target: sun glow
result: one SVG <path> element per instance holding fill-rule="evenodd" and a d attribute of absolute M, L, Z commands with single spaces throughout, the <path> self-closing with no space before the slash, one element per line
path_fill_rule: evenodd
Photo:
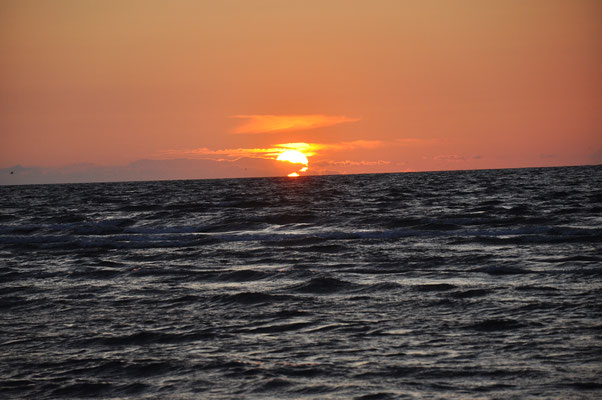
<path fill-rule="evenodd" d="M 299 177 L 301 172 L 306 172 L 308 169 L 308 160 L 306 155 L 300 151 L 296 150 L 288 149 L 278 155 L 277 160 L 280 161 L 284 161 L 289 162 L 295 164 L 301 164 L 304 166 L 297 172 L 293 172 L 287 175 L 290 177 Z"/>
<path fill-rule="evenodd" d="M 280 161 L 287 161 L 293 163 L 297 163 L 306 165 L 308 164 L 308 160 L 306 156 L 302 153 L 300 151 L 294 150 L 287 150 L 278 155 L 277 160 Z"/>

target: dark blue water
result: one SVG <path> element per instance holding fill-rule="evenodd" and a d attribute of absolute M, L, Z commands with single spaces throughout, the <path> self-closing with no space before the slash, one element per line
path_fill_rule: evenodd
<path fill-rule="evenodd" d="M 602 390 L 602 167 L 585 167 L 289 178 L 214 180 L 0 187 L 0 398 L 340 398 L 344 399 L 443 398 L 601 398 Z"/>

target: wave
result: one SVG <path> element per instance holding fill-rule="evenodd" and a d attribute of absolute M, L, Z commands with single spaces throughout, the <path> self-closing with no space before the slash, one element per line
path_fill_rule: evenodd
<path fill-rule="evenodd" d="M 485 332 L 501 331 L 512 330 L 517 330 L 527 325 L 520 321 L 513 319 L 496 318 L 492 318 L 481 321 L 477 323 L 467 325 L 466 328 Z"/>
<path fill-rule="evenodd" d="M 241 333 L 249 333 L 253 334 L 264 333 L 279 333 L 292 331 L 296 331 L 313 325 L 313 322 L 289 322 L 291 323 L 276 324 L 272 324 L 264 326 L 250 328 L 246 328 L 239 331 Z"/>
<path fill-rule="evenodd" d="M 255 292 L 239 292 L 241 293 L 229 294 L 224 294 L 212 296 L 210 300 L 216 302 L 227 304 L 238 304 L 249 305 L 281 303 L 292 299 L 292 297 L 288 295 L 277 295 Z"/>
<path fill-rule="evenodd" d="M 349 282 L 330 277 L 325 276 L 313 278 L 306 282 L 296 285 L 290 287 L 289 290 L 302 293 L 325 294 L 337 293 L 343 291 L 347 291 L 358 287 L 357 285 Z"/>
<path fill-rule="evenodd" d="M 262 271 L 248 269 L 239 270 L 226 272 L 220 274 L 216 276 L 215 280 L 222 282 L 246 282 L 262 280 L 274 276 L 266 272 Z"/>
<path fill-rule="evenodd" d="M 215 337 L 215 333 L 211 331 L 188 332 L 180 333 L 153 331 L 140 331 L 138 332 L 122 335 L 105 335 L 87 339 L 84 340 L 87 345 L 122 346 L 139 346 L 153 344 L 173 344 L 211 339 Z"/>
<path fill-rule="evenodd" d="M 422 292 L 440 292 L 452 290 L 457 288 L 455 285 L 443 283 L 438 283 L 440 284 L 429 284 L 417 285 L 413 287 L 416 290 Z"/>
<path fill-rule="evenodd" d="M 471 289 L 467 290 L 463 290 L 457 291 L 450 293 L 450 296 L 457 299 L 466 299 L 478 297 L 483 297 L 491 295 L 491 294 L 495 292 L 493 290 L 485 289 Z"/>
<path fill-rule="evenodd" d="M 477 272 L 481 272 L 486 273 L 492 275 L 509 275 L 528 274 L 535 273 L 528 269 L 511 265 L 503 266 L 505 265 L 491 265 L 486 267 L 477 268 L 472 271 Z"/>

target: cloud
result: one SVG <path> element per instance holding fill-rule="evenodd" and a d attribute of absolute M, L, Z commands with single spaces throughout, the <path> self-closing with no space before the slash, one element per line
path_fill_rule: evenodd
<path fill-rule="evenodd" d="M 399 146 L 398 141 L 360 140 L 329 143 L 315 143 L 297 142 L 274 144 L 265 147 L 212 149 L 206 147 L 178 150 L 167 150 L 155 155 L 152 160 L 139 160 L 123 166 L 99 166 L 91 164 L 80 164 L 54 168 L 14 166 L 10 168 L 0 169 L 0 184 L 49 183 L 82 182 L 169 179 L 190 179 L 259 176 L 284 176 L 290 172 L 290 164 L 277 161 L 277 156 L 287 150 L 298 150 L 308 157 L 317 156 L 313 161 L 309 159 L 308 171 L 299 171 L 315 174 L 382 172 L 384 167 L 391 171 L 394 166 L 390 161 L 384 160 L 367 161 L 332 158 L 330 153 L 361 149 L 374 149 L 389 146 Z M 457 156 L 438 156 L 447 158 Z"/>
<path fill-rule="evenodd" d="M 236 115 L 231 118 L 244 120 L 230 132 L 238 134 L 247 134 L 270 133 L 290 131 L 313 129 L 341 124 L 343 123 L 356 122 L 360 120 L 359 118 L 351 118 L 344 116 L 330 116 L 317 114 L 315 115 Z"/>
<path fill-rule="evenodd" d="M 178 150 L 167 150 L 155 156 L 164 159 L 185 158 L 229 162 L 237 161 L 244 158 L 249 159 L 258 159 L 275 161 L 279 155 L 288 150 L 295 150 L 303 153 L 309 160 L 308 167 L 312 174 L 320 174 L 334 172 L 330 170 L 326 170 L 325 167 L 330 167 L 334 169 L 341 169 L 347 171 L 361 172 L 361 167 L 375 168 L 392 165 L 391 161 L 381 160 L 374 161 L 354 160 L 338 160 L 331 158 L 330 153 L 361 149 L 373 149 L 399 145 L 394 141 L 366 140 L 356 140 L 331 143 L 317 143 L 297 142 L 273 144 L 265 147 L 249 148 L 211 149 L 204 147 L 194 149 Z M 316 159 L 311 159 L 312 156 L 317 156 Z"/>
<path fill-rule="evenodd" d="M 301 151 L 310 156 L 316 154 L 319 150 L 332 151 L 339 151 L 361 149 L 373 149 L 383 147 L 387 145 L 387 142 L 376 140 L 358 140 L 354 141 L 349 141 L 334 143 L 307 143 L 303 142 L 299 143 L 287 143 L 274 145 L 280 147 L 288 149 L 293 149 Z"/>
<path fill-rule="evenodd" d="M 214 159 L 221 156 L 231 159 L 235 159 L 243 157 L 273 159 L 286 150 L 297 150 L 309 157 L 316 155 L 319 151 L 339 151 L 359 149 L 373 149 L 386 146 L 387 142 L 372 140 L 358 140 L 353 141 L 334 143 L 307 143 L 303 142 L 274 144 L 269 147 L 261 148 L 245 148 L 223 149 L 213 150 L 205 147 L 193 149 L 179 150 L 168 150 L 159 155 L 161 157 L 191 157 L 196 158 L 200 157 Z"/>
<path fill-rule="evenodd" d="M 315 165 L 322 166 L 369 166 L 386 165 L 390 165 L 392 162 L 383 160 L 371 161 L 354 161 L 350 160 L 338 161 L 334 161 L 328 160 L 330 161 L 321 161 Z"/>
<path fill-rule="evenodd" d="M 216 156 L 223 156 L 231 160 L 245 157 L 256 158 L 273 159 L 288 148 L 277 147 L 263 148 L 246 148 L 224 149 L 213 150 L 205 147 L 200 148 L 180 150 L 168 150 L 159 155 L 162 157 L 183 157 L 181 156 L 196 158 L 200 158 L 198 157 L 213 159 L 219 158 Z"/>
<path fill-rule="evenodd" d="M 345 150 L 364 149 L 374 149 L 386 146 L 386 142 L 381 141 L 377 140 L 357 140 L 355 141 L 343 142 L 339 143 L 322 145 L 324 149 L 339 151 Z"/>

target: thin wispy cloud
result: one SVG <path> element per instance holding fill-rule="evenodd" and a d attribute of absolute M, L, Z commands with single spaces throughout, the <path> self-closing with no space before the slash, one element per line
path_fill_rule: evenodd
<path fill-rule="evenodd" d="M 317 164 L 321 166 L 371 166 L 386 165 L 390 165 L 391 161 L 382 160 L 370 161 L 366 161 L 362 160 L 358 161 L 353 160 L 333 161 L 327 160 L 329 161 L 323 161 Z"/>
<path fill-rule="evenodd" d="M 214 159 L 221 156 L 230 159 L 235 159 L 244 157 L 273 159 L 286 150 L 297 150 L 309 157 L 313 156 L 319 153 L 341 151 L 359 149 L 371 149 L 380 148 L 386 146 L 388 142 L 373 140 L 358 140 L 333 143 L 308 143 L 304 142 L 275 144 L 268 147 L 258 148 L 242 148 L 220 149 L 215 150 L 204 147 L 192 149 L 180 150 L 169 150 L 162 152 L 161 157 L 191 157 L 196 158 L 201 157 Z"/>
<path fill-rule="evenodd" d="M 345 116 L 334 116 L 315 114 L 317 115 L 236 115 L 231 117 L 242 120 L 240 124 L 233 129 L 230 133 L 239 134 L 248 134 L 271 133 L 312 129 L 359 121 L 359 118 L 352 118 Z"/>
<path fill-rule="evenodd" d="M 358 140 L 354 141 L 346 141 L 334 143 L 307 143 L 303 142 L 299 143 L 290 143 L 278 144 L 274 146 L 290 149 L 294 149 L 312 155 L 319 151 L 340 151 L 360 149 L 374 149 L 383 147 L 387 145 L 387 142 L 376 140 Z"/>
<path fill-rule="evenodd" d="M 328 144 L 321 145 L 323 149 L 334 151 L 339 151 L 361 149 L 373 149 L 380 148 L 386 146 L 387 142 L 382 141 L 378 140 L 356 140 L 354 141 L 347 141 L 338 143 Z"/>
<path fill-rule="evenodd" d="M 381 140 L 355 140 L 326 143 L 306 142 L 295 142 L 271 144 L 260 147 L 246 148 L 235 148 L 213 149 L 206 147 L 178 150 L 168 150 L 156 155 L 157 158 L 168 159 L 188 159 L 207 160 L 221 164 L 233 164 L 256 162 L 276 162 L 279 156 L 288 151 L 293 150 L 301 153 L 309 160 L 299 174 L 309 171 L 314 174 L 346 173 L 368 171 L 382 171 L 382 167 L 391 169 L 394 165 L 392 161 L 380 159 L 350 159 L 344 156 L 349 151 L 367 150 L 371 155 L 373 150 L 390 147 L 403 147 L 407 145 L 425 145 L 429 143 L 433 143 L 433 139 L 423 139 L 405 138 L 407 139 L 385 141 Z M 436 156 L 436 160 L 460 160 L 460 156 L 450 155 Z"/>
<path fill-rule="evenodd" d="M 215 159 L 217 157 L 221 156 L 230 159 L 236 159 L 245 157 L 254 158 L 265 158 L 269 159 L 274 158 L 283 151 L 287 150 L 289 148 L 280 147 L 258 148 L 244 148 L 222 149 L 214 150 L 204 147 L 200 148 L 181 150 L 168 150 L 162 153 L 161 156 L 172 157 L 199 157 Z"/>

